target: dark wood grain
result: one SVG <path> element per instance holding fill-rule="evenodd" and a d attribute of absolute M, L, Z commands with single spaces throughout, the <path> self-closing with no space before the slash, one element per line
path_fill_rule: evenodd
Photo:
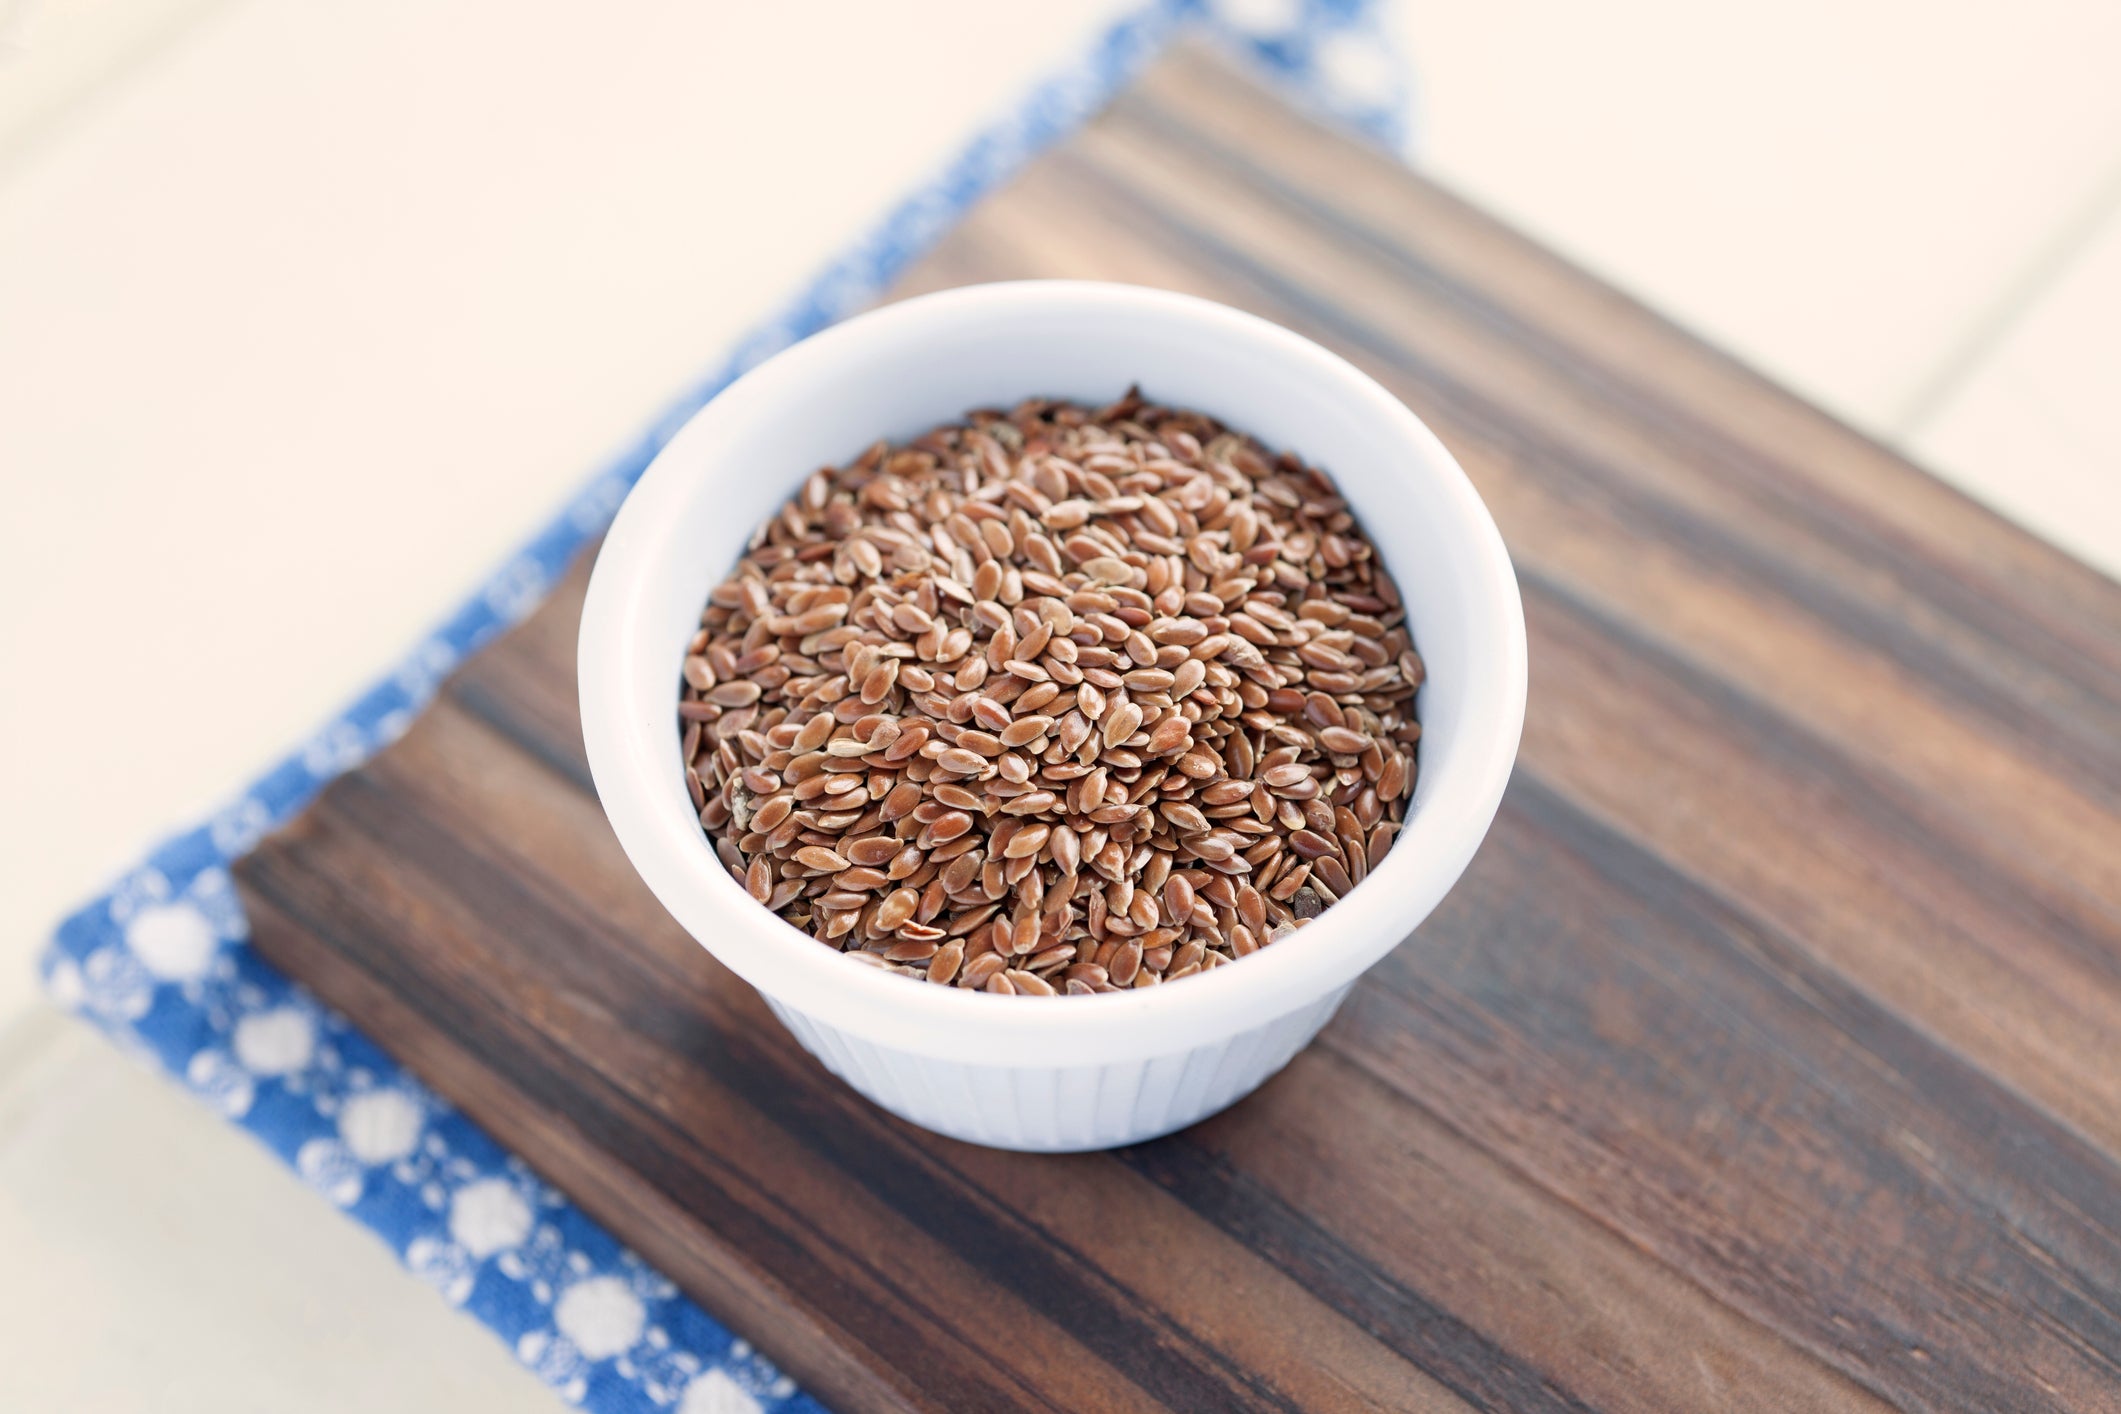
<path fill-rule="evenodd" d="M 1207 56 L 1182 52 L 976 212 L 907 282 L 907 291 L 1004 276 L 1090 276 L 1168 285 L 1250 308 L 1344 351 L 1414 407 L 1459 454 L 1504 528 L 1525 585 L 1534 677 L 1522 762 L 1488 845 L 1434 919 L 1364 981 L 1320 1041 L 1252 1099 L 1186 1133 L 1115 1154 L 1039 1158 L 977 1150 L 902 1125 L 833 1081 L 646 895 L 590 795 L 573 704 L 579 574 L 525 627 L 472 662 L 410 733 L 238 868 L 259 943 L 830 1403 L 850 1409 L 2121 1409 L 2121 591 L 1390 162 L 1293 116 Z"/>

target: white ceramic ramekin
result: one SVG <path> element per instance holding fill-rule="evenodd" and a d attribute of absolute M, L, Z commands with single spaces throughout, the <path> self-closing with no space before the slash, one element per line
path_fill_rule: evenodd
<path fill-rule="evenodd" d="M 601 551 L 588 592 L 578 655 L 586 748 L 599 794 L 624 850 L 666 909 L 725 965 L 763 993 L 778 1017 L 835 1073 L 885 1109 L 944 1134 L 1000 1148 L 1059 1151 L 1111 1147 L 1167 1133 L 1232 1104 L 1281 1068 L 1324 1025 L 1358 976 L 1408 936 L 1457 880 L 1491 823 L 1515 759 L 1526 692 L 1526 639 L 1516 579 L 1496 527 L 1453 457 L 1401 403 L 1345 361 L 1287 330 L 1221 305 L 1145 288 L 1070 281 L 974 286 L 907 301 L 852 319 L 771 359 L 723 391 L 672 440 L 627 499 Z M 1399 585 L 1429 678 L 1418 699 L 1424 731 L 1408 824 L 1379 869 L 1311 925 L 1239 962 L 1168 985 L 1089 997 L 1003 997 L 927 985 L 854 964 L 763 910 L 719 864 L 699 827 L 684 784 L 675 711 L 683 651 L 709 591 L 733 565 L 750 532 L 817 467 L 842 463 L 880 436 L 907 438 L 971 409 L 1042 394 L 1103 403 L 1135 383 L 1155 400 L 1205 411 L 1328 470 L 1357 512 Z"/>

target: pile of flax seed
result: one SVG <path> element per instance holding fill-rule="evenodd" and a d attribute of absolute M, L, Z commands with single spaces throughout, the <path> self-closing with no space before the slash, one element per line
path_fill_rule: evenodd
<path fill-rule="evenodd" d="M 1201 414 L 1149 404 L 1136 392 L 1103 409 L 1032 399 L 1007 412 L 980 410 L 895 448 L 879 442 L 845 467 L 820 471 L 755 535 L 736 570 L 714 590 L 685 660 L 679 709 L 688 787 L 720 859 L 762 905 L 855 960 L 933 983 L 1007 994 L 1084 994 L 1167 983 L 1238 960 L 1313 918 L 1357 885 L 1388 851 L 1412 790 L 1421 663 L 1407 635 L 1396 589 L 1328 477 Z"/>

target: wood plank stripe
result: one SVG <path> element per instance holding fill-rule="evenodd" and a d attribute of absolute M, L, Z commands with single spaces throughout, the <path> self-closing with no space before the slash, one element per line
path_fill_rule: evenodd
<path fill-rule="evenodd" d="M 1373 1336 L 1405 1354 L 1472 1406 L 1483 1411 L 1559 1411 L 1576 1414 L 1596 1408 L 1561 1388 L 1542 1372 L 1395 1280 L 1277 1196 L 1183 1139 L 1166 1139 L 1124 1151 L 1124 1161 L 1248 1247 L 1261 1252 L 1321 1298 L 1362 1324 Z"/>
<path fill-rule="evenodd" d="M 1323 1043 L 1558 1196 L 1604 1219 L 1738 1309 L 1780 1330 L 1897 1402 L 1930 1403 L 1957 1389 L 1978 1407 L 2068 1407 L 2023 1399 L 2028 1377 L 2070 1369 L 2081 1391 L 2120 1379 L 2121 1177 L 2113 1161 L 2014 1092 L 1875 1003 L 1796 944 L 1679 873 L 1533 776 L 1520 771 L 1491 844 L 1465 885 L 1416 943 L 1384 963 Z M 1946 1293 L 1965 1281 L 2045 1328 L 2038 1340 L 2021 1330 L 1994 1349 Z M 1526 1124 L 1527 1102 L 1574 1077 L 1568 1111 Z M 1599 980 L 1591 989 L 1561 986 L 1562 965 Z"/>

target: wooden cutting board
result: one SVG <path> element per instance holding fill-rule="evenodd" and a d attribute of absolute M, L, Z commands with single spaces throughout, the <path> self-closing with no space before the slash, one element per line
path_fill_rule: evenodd
<path fill-rule="evenodd" d="M 978 1150 L 900 1124 L 834 1081 L 656 905 L 621 856 L 592 795 L 578 732 L 572 662 L 581 573 L 523 628 L 470 663 L 411 732 L 239 867 L 260 950 L 343 1011 L 831 1405 L 849 1409 L 2116 1409 L 2121 1390 L 2121 591 L 1401 168 L 1296 116 L 1200 52 L 1170 57 L 1105 115 L 977 210 L 907 282 L 905 292 L 1010 276 L 1085 276 L 1170 286 L 1249 308 L 1343 351 L 1413 406 L 1463 459 L 1518 559 L 1532 635 L 1532 699 L 1518 774 L 1484 851 L 1437 915 L 1363 982 L 1321 1040 L 1257 1095 L 1186 1133 L 1118 1153 L 1043 1158 Z"/>

